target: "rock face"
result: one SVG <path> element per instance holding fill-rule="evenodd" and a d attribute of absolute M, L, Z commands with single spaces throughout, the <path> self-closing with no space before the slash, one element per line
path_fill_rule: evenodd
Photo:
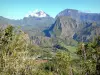
<path fill-rule="evenodd" d="M 62 29 L 61 33 L 61 37 L 73 37 L 74 33 L 75 33 L 75 29 L 77 29 L 77 26 L 76 21 L 70 18 L 66 17 L 61 17 L 60 20 L 61 27 Z"/>
<path fill-rule="evenodd" d="M 59 36 L 62 38 L 69 37 L 69 38 L 73 37 L 73 36 L 75 32 L 75 30 L 77 27 L 76 21 L 69 17 L 65 16 L 61 17 L 57 18 L 57 19 L 54 24 L 53 27 L 52 26 L 49 30 L 49 34 L 50 32 L 52 36 L 60 37 Z"/>
<path fill-rule="evenodd" d="M 96 25 L 95 27 L 93 23 L 87 23 L 91 26 L 85 27 L 79 31 L 74 34 L 73 39 L 77 40 L 78 41 L 82 41 L 86 42 L 93 39 L 94 38 L 98 36 L 100 36 L 100 26 L 98 26 Z M 99 23 L 99 25 L 100 25 L 100 24 Z"/>
<path fill-rule="evenodd" d="M 71 9 L 66 9 L 62 11 L 56 16 L 56 20 L 54 24 L 48 29 L 44 31 L 46 35 L 46 36 L 53 37 L 59 37 L 63 39 L 66 38 L 70 38 L 68 39 L 73 38 L 74 40 L 81 41 L 87 41 L 96 35 L 100 35 L 99 32 L 99 30 L 97 33 L 97 29 L 98 31 L 100 27 L 100 14 L 96 13 L 87 13 L 81 12 L 77 10 Z"/>

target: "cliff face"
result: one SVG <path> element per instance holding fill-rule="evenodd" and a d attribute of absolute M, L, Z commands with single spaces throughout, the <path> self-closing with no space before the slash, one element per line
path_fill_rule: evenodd
<path fill-rule="evenodd" d="M 68 37 L 72 37 L 74 35 L 75 31 L 75 30 L 77 27 L 76 21 L 69 17 L 64 16 L 62 17 L 57 18 L 56 22 L 55 22 L 53 27 L 51 28 L 49 32 L 50 32 L 52 36 L 56 36 L 56 37 L 60 36 L 62 38 Z"/>
<path fill-rule="evenodd" d="M 70 39 L 73 38 L 75 40 L 80 41 L 84 40 L 82 41 L 87 41 L 92 38 L 96 35 L 100 35 L 99 33 L 100 23 L 100 14 L 96 13 L 86 13 L 80 12 L 77 10 L 70 9 L 66 9 L 62 11 L 56 16 L 56 20 L 55 22 L 49 29 L 45 30 L 45 32 L 48 37 L 49 34 L 49 37 L 58 37 L 63 39 L 66 38 Z"/>

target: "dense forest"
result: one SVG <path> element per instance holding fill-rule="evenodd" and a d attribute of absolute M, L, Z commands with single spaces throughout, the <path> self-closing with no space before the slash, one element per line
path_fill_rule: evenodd
<path fill-rule="evenodd" d="M 91 41 L 85 42 L 78 42 L 78 45 L 74 46 L 71 46 L 63 45 L 63 43 L 59 42 L 60 43 L 52 47 L 53 46 L 46 47 L 40 46 L 33 44 L 31 39 L 30 39 L 28 35 L 19 28 L 18 27 L 16 28 L 10 25 L 5 28 L 0 28 L 0 75 L 100 75 L 100 36 L 95 36 Z"/>

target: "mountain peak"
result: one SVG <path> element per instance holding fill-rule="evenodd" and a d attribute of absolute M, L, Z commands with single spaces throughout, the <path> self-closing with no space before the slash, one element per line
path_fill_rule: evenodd
<path fill-rule="evenodd" d="M 48 13 L 47 15 L 43 10 L 36 10 L 32 12 L 30 12 L 25 16 L 27 17 L 31 16 L 32 17 L 41 17 L 39 18 L 44 17 L 49 17 Z"/>

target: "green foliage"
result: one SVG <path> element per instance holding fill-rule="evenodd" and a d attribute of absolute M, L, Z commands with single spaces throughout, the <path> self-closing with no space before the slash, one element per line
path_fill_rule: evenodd
<path fill-rule="evenodd" d="M 96 75 L 94 74 L 99 75 L 100 74 L 99 70 L 100 72 L 100 69 L 97 67 L 100 67 L 99 64 L 100 66 L 99 58 L 100 60 L 100 37 L 95 38 L 97 39 L 93 39 L 95 40 L 89 43 L 84 44 L 84 47 L 82 42 L 81 45 L 80 43 L 77 53 L 80 57 L 80 60 L 82 61 L 79 62 L 81 67 L 79 68 L 82 68 L 82 75 L 86 74 L 91 75 Z"/>
<path fill-rule="evenodd" d="M 26 34 L 25 34 L 21 31 L 14 32 L 13 28 L 12 26 L 8 26 L 8 27 L 0 32 L 0 34 L 2 34 L 1 38 L 0 39 L 0 74 L 3 75 L 14 75 L 12 74 L 17 75 L 22 75 L 23 72 L 23 74 L 27 73 L 25 74 L 29 73 L 29 70 L 25 68 L 32 68 L 30 67 L 34 66 L 33 60 L 29 61 L 28 57 L 27 53 L 28 55 L 28 41 L 29 41 L 26 36 Z M 27 56 L 27 60 L 26 58 Z"/>
<path fill-rule="evenodd" d="M 61 75 L 71 75 L 73 68 L 72 69 L 71 59 L 69 53 L 65 52 L 59 52 L 55 54 L 57 55 L 53 57 L 52 60 L 43 65 L 43 68 L 42 69 L 46 70 L 48 72 L 52 72 L 53 74 L 54 75 L 54 74 Z"/>
<path fill-rule="evenodd" d="M 45 48 L 43 45 L 39 46 L 37 45 L 33 45 L 29 38 L 27 34 L 26 34 L 22 31 L 19 29 L 14 29 L 14 27 L 10 26 L 8 26 L 8 27 L 4 29 L 0 29 L 0 75 L 100 75 L 100 41 L 100 37 L 95 38 L 93 41 L 86 43 L 80 43 L 78 47 L 77 48 L 72 46 L 67 46 L 62 40 L 58 39 L 49 39 L 48 44 L 50 40 L 51 41 L 55 44 L 59 44 L 57 45 L 60 46 L 60 49 L 55 52 L 53 52 L 52 47 L 50 42 L 50 44 L 45 46 Z M 41 41 L 47 44 L 48 37 L 47 39 Z M 62 50 L 65 49 L 67 50 Z"/>

